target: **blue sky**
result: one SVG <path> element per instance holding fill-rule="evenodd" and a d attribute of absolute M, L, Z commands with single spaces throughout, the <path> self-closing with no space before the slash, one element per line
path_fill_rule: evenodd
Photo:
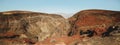
<path fill-rule="evenodd" d="M 79 10 L 92 9 L 102 9 L 111 10 L 120 11 L 120 0 L 0 0 L 0 11 L 4 11 L 15 10 L 20 10 L 35 11 L 39 12 L 54 13 L 70 13 L 68 14 L 72 13 L 75 13 L 81 11 Z"/>

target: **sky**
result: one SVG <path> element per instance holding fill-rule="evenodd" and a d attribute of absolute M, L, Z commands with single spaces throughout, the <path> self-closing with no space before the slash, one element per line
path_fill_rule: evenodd
<path fill-rule="evenodd" d="M 120 0 L 0 0 L 0 12 L 4 11 L 17 10 L 22 10 L 31 11 L 40 12 L 49 13 L 53 13 L 64 14 L 62 15 L 66 17 L 67 15 L 68 17 L 75 13 L 76 13 L 82 10 L 91 9 L 102 9 L 109 10 L 120 11 Z"/>

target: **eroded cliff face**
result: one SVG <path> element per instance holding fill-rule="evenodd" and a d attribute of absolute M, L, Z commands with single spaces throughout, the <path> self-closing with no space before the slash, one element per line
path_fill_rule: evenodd
<path fill-rule="evenodd" d="M 93 9 L 95 10 L 84 10 L 77 13 L 76 14 L 69 18 L 69 22 L 71 23 L 71 31 L 72 29 L 74 33 L 77 33 L 81 30 L 95 30 L 97 33 L 97 35 L 101 35 L 102 33 L 106 31 L 106 29 L 110 26 L 114 26 L 119 24 L 120 22 L 120 17 L 119 19 L 120 15 L 120 12 L 119 11 L 115 11 L 103 10 L 99 10 Z"/>
<path fill-rule="evenodd" d="M 119 41 L 120 41 L 120 17 L 119 19 L 120 15 L 120 12 L 118 11 L 101 10 L 84 10 L 82 11 L 81 11 L 77 13 L 68 19 L 71 25 L 71 27 L 69 31 L 68 36 L 66 36 L 58 38 L 49 38 L 41 42 L 36 43 L 35 45 L 120 45 Z M 98 34 L 92 34 L 95 36 L 90 37 L 84 36 L 79 34 L 82 29 L 84 31 L 89 30 L 93 30 Z M 107 29 L 111 26 L 119 26 L 119 28 L 116 30 L 110 32 L 110 36 L 102 37 L 101 35 L 105 32 L 110 30 Z M 71 36 L 69 36 L 69 32 L 70 34 Z M 91 33 L 86 33 L 89 34 Z M 71 35 L 72 33 L 73 35 Z"/>
<path fill-rule="evenodd" d="M 70 29 L 70 25 L 69 23 L 66 19 L 59 15 L 55 14 L 37 13 L 39 12 L 22 11 L 10 11 L 6 12 L 0 12 L 0 42 L 4 42 L 4 44 L 5 45 L 5 43 L 7 43 L 6 45 L 15 42 L 13 43 L 17 42 L 16 45 L 19 41 L 20 44 L 27 43 L 34 43 L 38 41 L 42 41 L 46 39 L 46 38 L 53 37 L 60 37 L 66 35 L 67 35 L 68 31 L 69 27 Z M 6 42 L 9 41 L 11 42 Z"/>
<path fill-rule="evenodd" d="M 119 45 L 120 37 L 120 12 L 118 11 L 101 10 L 84 10 L 77 13 L 68 19 L 69 20 L 63 19 L 65 18 L 61 16 L 56 14 L 49 14 L 36 12 L 24 11 L 12 11 L 4 12 L 0 12 L 0 45 L 28 45 L 32 44 L 39 45 Z M 111 34 L 112 36 L 101 37 L 102 33 L 106 31 L 110 26 L 119 26 L 119 29 L 114 31 L 110 32 L 110 36 Z M 98 34 L 94 34 L 94 36 L 90 37 L 86 37 L 79 34 L 82 29 L 84 31 L 89 30 L 93 30 Z M 72 36 L 68 36 L 68 34 L 72 31 L 71 35 L 72 34 L 73 34 Z M 115 27 L 111 27 L 113 28 Z M 106 43 L 107 42 L 109 43 Z"/>

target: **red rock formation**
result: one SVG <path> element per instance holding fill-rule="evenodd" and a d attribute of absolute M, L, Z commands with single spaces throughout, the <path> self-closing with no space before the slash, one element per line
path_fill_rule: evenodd
<path fill-rule="evenodd" d="M 35 45 L 74 45 L 82 40 L 82 39 L 79 35 L 75 35 L 71 37 L 65 36 L 58 38 L 49 38 L 41 42 L 36 43 Z"/>
<path fill-rule="evenodd" d="M 119 19 L 120 15 L 120 12 L 118 11 L 101 10 L 84 10 L 80 12 L 79 12 L 70 18 L 69 17 L 69 22 L 63 18 L 64 17 L 54 14 L 50 14 L 34 12 L 24 11 L 14 11 L 4 12 L 0 12 L 0 45 L 27 45 L 31 44 L 36 43 L 35 45 L 95 45 L 99 43 L 95 43 L 100 41 L 101 45 L 102 43 L 106 45 L 110 44 L 112 39 L 117 40 L 116 42 L 119 43 L 119 37 L 120 37 L 118 33 L 116 34 L 118 35 L 114 37 L 118 37 L 117 38 L 113 38 L 114 36 L 108 37 L 104 39 L 104 38 L 99 37 L 102 33 L 106 31 L 107 28 L 111 25 L 115 25 L 119 24 L 120 26 L 120 17 Z M 96 33 L 97 31 L 98 38 L 95 37 L 97 36 L 91 37 L 92 38 L 82 36 L 78 34 L 80 30 L 89 30 L 87 29 L 94 30 Z M 71 30 L 77 35 L 70 36 L 72 37 L 67 36 L 68 31 L 71 31 Z M 71 27 L 70 30 L 68 30 L 70 26 L 69 23 L 70 22 L 71 23 Z M 107 41 L 110 41 L 110 43 L 106 44 Z M 114 43 L 111 45 L 115 44 L 116 43 Z M 39 41 L 39 42 L 36 41 L 40 40 Z M 109 40 L 106 40 L 107 39 Z M 106 43 L 103 43 L 104 42 Z M 94 43 L 96 44 L 93 44 Z"/>
<path fill-rule="evenodd" d="M 120 15 L 120 12 L 119 11 L 115 11 L 103 10 L 97 10 L 93 9 L 95 10 L 84 10 L 77 13 L 73 16 L 69 18 L 69 22 L 70 22 L 72 26 L 71 25 L 71 30 L 75 31 L 74 32 L 74 33 L 78 33 L 80 29 L 81 30 L 86 30 L 90 29 L 91 30 L 95 30 L 97 33 L 97 35 L 101 35 L 101 32 L 102 34 L 105 30 L 106 32 L 106 30 L 110 25 L 114 25 L 120 22 L 120 17 L 119 19 Z"/>
<path fill-rule="evenodd" d="M 102 38 L 98 36 L 101 36 L 102 33 L 106 31 L 107 28 L 111 25 L 117 25 L 117 24 L 120 20 L 119 21 L 120 17 L 119 19 L 120 15 L 119 17 L 120 12 L 115 11 L 101 10 L 85 10 L 80 12 L 79 12 L 70 18 L 69 19 L 69 20 L 71 24 L 71 30 L 72 30 L 77 34 L 72 36 L 68 37 L 70 36 L 65 36 L 58 38 L 48 38 L 45 40 L 41 42 L 36 43 L 35 45 L 95 45 L 93 43 L 97 44 L 95 41 L 91 43 L 90 41 L 96 40 L 99 40 L 101 42 L 103 41 L 99 39 L 96 39 L 96 36 L 95 36 L 91 38 L 93 39 L 89 40 L 89 37 L 80 36 L 79 33 L 78 35 L 79 30 L 87 30 L 88 29 L 95 30 L 96 33 L 97 31 L 97 36 L 100 38 Z M 104 44 L 106 44 L 105 42 Z"/>

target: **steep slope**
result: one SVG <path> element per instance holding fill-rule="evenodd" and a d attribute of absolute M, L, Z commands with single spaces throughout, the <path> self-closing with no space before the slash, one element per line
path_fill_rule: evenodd
<path fill-rule="evenodd" d="M 105 30 L 106 32 L 106 30 L 109 26 L 118 25 L 116 24 L 120 23 L 120 17 L 119 19 L 120 15 L 120 11 L 116 11 L 102 10 L 92 9 L 90 10 L 84 10 L 77 13 L 71 17 L 70 16 L 69 21 L 71 24 L 71 32 L 72 30 L 74 34 L 79 32 L 79 30 L 95 30 L 97 33 L 97 35 L 101 35 L 101 32 L 102 34 Z"/>
<path fill-rule="evenodd" d="M 60 37 L 64 35 L 67 35 L 69 27 L 70 27 L 69 22 L 61 16 L 56 14 L 52 14 L 40 13 L 36 12 L 24 11 L 9 11 L 5 12 L 0 12 L 0 42 L 4 42 L 4 43 L 3 45 L 7 44 L 6 45 L 11 43 L 11 44 L 12 45 L 13 45 L 12 43 L 16 43 L 14 44 L 16 45 L 18 43 L 22 44 L 27 43 L 34 43 L 38 41 L 42 41 L 46 39 L 46 38 L 53 37 Z"/>
<path fill-rule="evenodd" d="M 69 34 L 69 33 L 74 35 L 70 36 L 66 36 L 58 38 L 48 38 L 45 40 L 41 42 L 36 43 L 35 45 L 120 45 L 119 40 L 120 42 L 120 17 L 119 19 L 120 15 L 120 12 L 118 11 L 101 10 L 84 10 L 82 11 L 81 11 L 77 13 L 68 19 L 71 25 L 71 27 L 68 34 Z M 96 36 L 90 37 L 86 37 L 79 34 L 80 30 L 86 31 L 87 30 L 95 30 L 95 32 L 97 32 Z M 110 35 L 112 36 L 101 37 L 102 33 L 106 31 L 110 26 L 119 26 L 119 29 L 111 32 Z"/>

